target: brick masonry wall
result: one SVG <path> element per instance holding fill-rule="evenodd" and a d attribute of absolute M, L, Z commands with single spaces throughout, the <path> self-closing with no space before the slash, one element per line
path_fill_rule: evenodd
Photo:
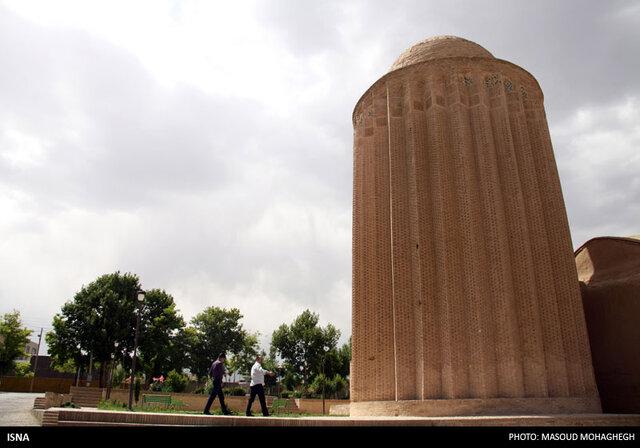
<path fill-rule="evenodd" d="M 322 399 L 295 399 L 297 405 L 300 411 L 304 413 L 318 415 L 322 414 Z M 325 414 L 329 415 L 331 407 L 335 405 L 342 405 L 349 404 L 349 400 L 345 400 L 325 399 Z"/>
<path fill-rule="evenodd" d="M 75 381 L 71 379 L 61 378 L 55 378 L 35 377 L 33 392 L 36 393 L 52 392 L 63 393 L 68 393 L 70 387 Z M 31 378 L 15 377 L 2 377 L 0 380 L 0 391 L 7 392 L 30 392 Z"/>
<path fill-rule="evenodd" d="M 640 413 L 640 327 L 637 322 L 640 311 L 640 243 L 640 238 L 594 238 L 577 250 L 575 258 L 580 281 L 597 385 L 601 397 L 603 411 L 609 413 Z"/>
<path fill-rule="evenodd" d="M 266 418 L 248 418 L 240 416 L 214 416 L 133 412 L 135 413 L 92 410 L 55 408 L 44 411 L 42 422 L 43 426 L 89 426 L 154 425 L 215 426 L 260 426 L 291 427 L 320 426 L 485 426 L 615 426 L 639 426 L 640 417 L 636 415 L 581 415 L 535 416 L 483 417 L 467 418 L 463 417 L 429 418 L 412 418 L 382 417 L 360 418 L 331 417 L 287 418 L 272 417 Z"/>
<path fill-rule="evenodd" d="M 534 78 L 522 68 L 475 50 L 466 58 L 464 48 L 459 52 L 446 50 L 439 59 L 437 51 L 426 51 L 429 61 L 416 60 L 382 77 L 363 96 L 354 109 L 353 297 L 351 401 L 418 400 L 478 398 L 587 397 L 598 399 L 565 209 L 545 115 L 542 91 Z M 456 45 L 455 37 L 446 45 Z"/>
<path fill-rule="evenodd" d="M 202 411 L 204 408 L 209 395 L 202 395 L 204 394 L 171 393 L 141 391 L 139 404 L 142 404 L 142 394 L 171 395 L 172 399 L 180 402 L 185 405 L 181 409 L 192 411 Z M 248 399 L 246 397 L 230 396 L 225 396 L 225 402 L 229 408 L 235 411 L 244 413 Z M 110 400 L 115 400 L 121 403 L 128 403 L 129 395 L 128 390 L 112 390 Z M 212 407 L 212 411 L 220 409 L 219 400 L 216 398 Z M 259 402 L 257 398 L 253 406 L 254 411 L 259 410 Z"/>

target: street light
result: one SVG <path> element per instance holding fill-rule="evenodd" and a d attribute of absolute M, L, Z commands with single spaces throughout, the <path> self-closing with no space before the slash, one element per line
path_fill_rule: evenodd
<path fill-rule="evenodd" d="M 128 407 L 130 411 L 132 411 L 133 393 L 134 381 L 136 365 L 137 349 L 139 331 L 141 312 L 141 308 L 145 298 L 145 291 L 139 290 L 137 293 L 137 315 L 135 331 L 133 356 L 130 380 L 129 400 Z"/>
<path fill-rule="evenodd" d="M 323 383 L 322 384 L 322 403 L 323 417 L 325 414 L 325 386 L 327 379 L 325 373 L 325 366 L 326 356 L 329 350 L 329 346 L 324 346 L 323 348 L 324 352 L 322 366 Z"/>

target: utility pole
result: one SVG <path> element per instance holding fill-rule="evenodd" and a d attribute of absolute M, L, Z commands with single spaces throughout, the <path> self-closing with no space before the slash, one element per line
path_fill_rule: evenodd
<path fill-rule="evenodd" d="M 31 380 L 30 388 L 30 392 L 32 393 L 34 388 L 34 383 L 37 372 L 38 361 L 39 357 L 39 351 L 43 332 L 43 328 L 41 326 L 41 331 L 40 331 L 38 344 L 37 349 L 37 351 L 34 363 L 34 372 L 33 376 Z"/>

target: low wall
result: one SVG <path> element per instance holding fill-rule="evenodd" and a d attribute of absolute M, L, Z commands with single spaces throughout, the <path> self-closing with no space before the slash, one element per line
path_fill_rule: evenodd
<path fill-rule="evenodd" d="M 322 399 L 306 399 L 303 398 L 299 399 L 295 399 L 297 405 L 300 412 L 311 414 L 317 414 L 321 415 L 323 410 Z M 351 402 L 348 400 L 325 399 L 325 414 L 329 415 L 331 406 L 336 405 L 347 405 Z"/>
<path fill-rule="evenodd" d="M 140 401 L 142 401 L 142 394 L 171 395 L 172 399 L 179 401 L 185 405 L 181 409 L 192 411 L 199 411 L 203 410 L 209 395 L 184 393 L 141 391 L 140 396 Z M 322 399 L 295 399 L 298 411 L 304 413 L 322 415 Z M 225 395 L 225 402 L 230 409 L 239 413 L 244 413 L 247 403 L 248 397 Z M 112 389 L 110 399 L 119 402 L 128 403 L 129 391 L 122 389 Z M 348 405 L 350 400 L 343 400 L 327 399 L 325 402 L 325 414 L 329 415 L 331 406 L 336 405 Z M 259 400 L 256 398 L 253 405 L 253 413 L 260 413 Z M 271 407 L 274 397 L 267 396 L 267 405 Z M 219 409 L 219 402 L 216 397 L 212 409 Z"/>
<path fill-rule="evenodd" d="M 329 415 L 336 416 L 350 416 L 350 405 L 348 404 L 341 404 L 337 405 L 332 405 L 329 412 Z"/>
<path fill-rule="evenodd" d="M 35 377 L 33 391 L 35 393 L 51 392 L 64 393 L 68 393 L 70 388 L 74 383 L 74 379 L 62 378 L 57 378 Z M 9 392 L 30 392 L 31 378 L 19 377 L 2 377 L 0 380 L 0 391 Z"/>
<path fill-rule="evenodd" d="M 45 400 L 43 406 L 46 409 L 53 407 L 59 407 L 64 403 L 72 401 L 72 398 L 70 394 L 62 394 L 54 392 L 49 392 L 49 391 L 45 393 Z"/>
<path fill-rule="evenodd" d="M 537 416 L 450 417 L 413 418 L 409 417 L 350 418 L 346 417 L 308 417 L 294 418 L 272 417 L 249 418 L 242 416 L 212 416 L 184 414 L 136 412 L 121 412 L 98 410 L 52 408 L 43 412 L 42 426 L 146 426 L 171 425 L 194 426 L 271 426 L 275 427 L 364 426 L 494 426 L 538 427 L 553 426 L 565 427 L 570 426 L 628 426 L 637 427 L 640 423 L 640 415 L 611 415 L 601 414 L 579 415 Z"/>
<path fill-rule="evenodd" d="M 142 404 L 142 394 L 153 395 L 170 395 L 174 401 L 178 401 L 182 403 L 181 409 L 191 411 L 203 411 L 209 396 L 202 394 L 163 392 L 141 391 L 139 404 Z M 225 403 L 229 409 L 239 413 L 245 413 L 248 398 L 245 396 L 227 396 L 225 398 Z M 117 402 L 128 403 L 129 395 L 128 390 L 112 390 L 110 400 L 116 400 Z M 212 410 L 220 409 L 219 400 L 216 398 L 212 407 Z M 259 411 L 260 406 L 257 397 L 253 406 L 254 412 Z M 267 404 L 270 405 L 273 399 L 272 397 L 267 397 Z"/>

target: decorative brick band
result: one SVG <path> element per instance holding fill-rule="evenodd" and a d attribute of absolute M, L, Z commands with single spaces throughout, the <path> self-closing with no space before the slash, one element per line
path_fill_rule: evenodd
<path fill-rule="evenodd" d="M 560 398 L 506 398 L 418 400 L 386 401 L 356 402 L 350 404 L 350 416 L 420 416 L 433 417 L 456 416 L 536 415 L 561 414 L 586 414 L 601 413 L 600 402 L 598 398 L 591 397 L 581 398 L 564 397 Z"/>

